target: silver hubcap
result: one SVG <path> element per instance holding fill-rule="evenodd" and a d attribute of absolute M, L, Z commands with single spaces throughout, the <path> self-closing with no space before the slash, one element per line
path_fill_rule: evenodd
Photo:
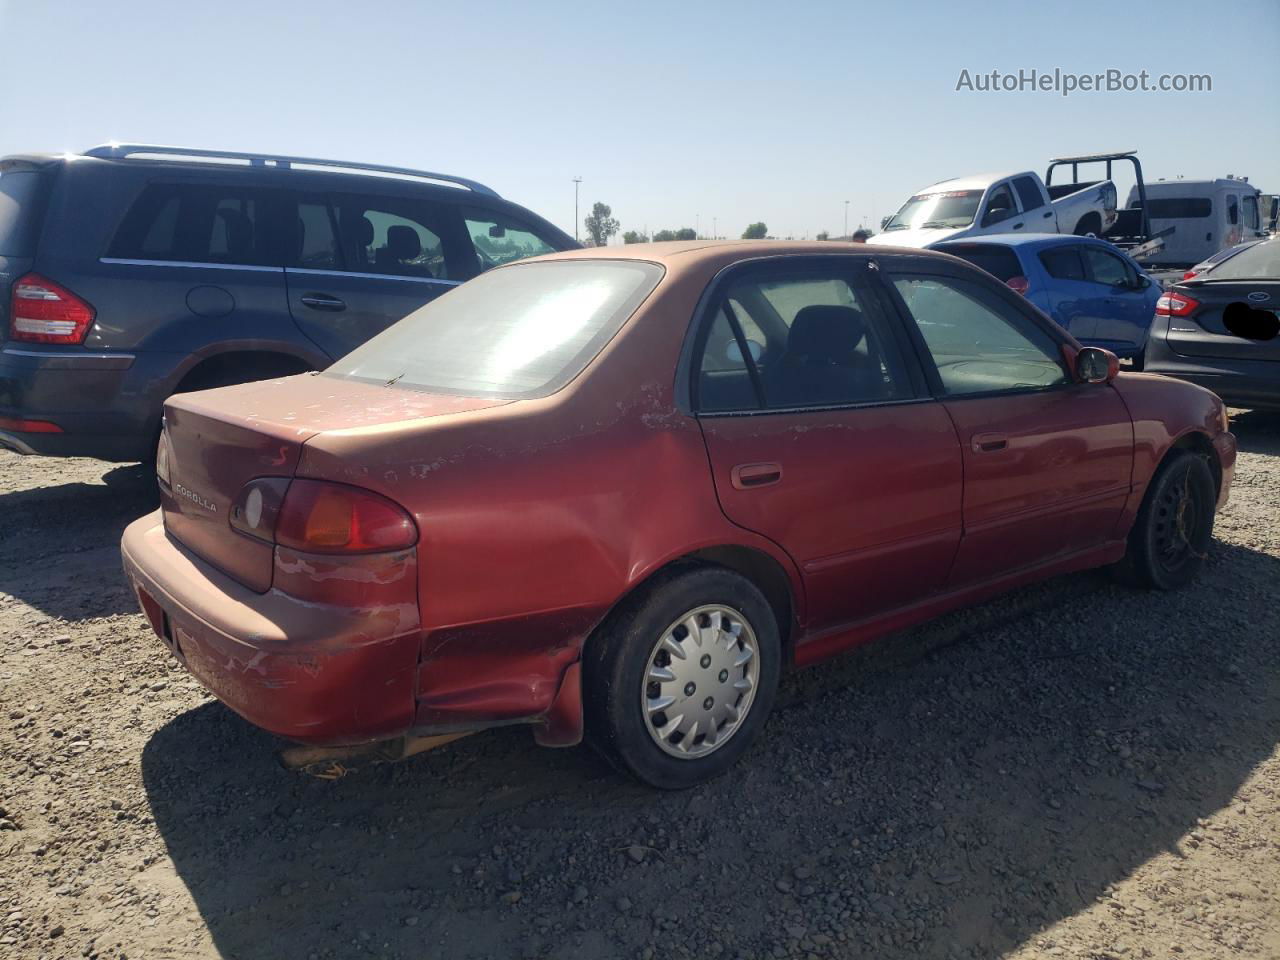
<path fill-rule="evenodd" d="M 759 671 L 755 632 L 740 612 L 723 605 L 704 605 L 689 611 L 672 623 L 660 636 L 650 655 L 640 697 L 650 735 L 665 753 L 683 759 L 702 758 L 722 746 L 738 731 L 753 702 Z"/>

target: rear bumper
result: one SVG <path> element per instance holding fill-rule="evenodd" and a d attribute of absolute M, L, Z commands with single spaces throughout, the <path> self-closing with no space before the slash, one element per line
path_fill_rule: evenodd
<path fill-rule="evenodd" d="M 1183 357 L 1173 352 L 1167 345 L 1153 337 L 1148 347 L 1145 371 L 1183 379 L 1213 391 L 1228 405 L 1256 409 L 1280 409 L 1280 363 L 1271 361 L 1221 358 Z"/>
<path fill-rule="evenodd" d="M 159 510 L 134 522 L 125 531 L 121 545 L 124 567 L 148 620 L 171 652 L 212 694 L 253 724 L 279 736 L 310 744 L 356 744 L 391 738 L 407 733 L 413 722 L 420 633 L 416 626 L 407 632 L 374 634 L 366 611 L 296 600 L 279 592 L 255 593 L 197 558 L 167 536 Z"/>
<path fill-rule="evenodd" d="M 150 456 L 167 386 L 183 358 L 176 355 L 93 352 L 6 343 L 0 351 L 0 418 L 43 421 L 56 424 L 60 432 L 27 432 L 4 428 L 0 445 L 22 453 L 52 456 L 82 456 L 114 461 L 136 461 Z"/>

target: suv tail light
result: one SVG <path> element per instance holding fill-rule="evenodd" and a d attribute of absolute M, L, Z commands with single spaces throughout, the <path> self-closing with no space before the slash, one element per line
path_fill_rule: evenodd
<path fill-rule="evenodd" d="M 1006 282 L 1006 286 L 1021 295 L 1025 296 L 1030 288 L 1029 280 L 1025 276 L 1020 275 L 1009 278 Z"/>
<path fill-rule="evenodd" d="M 1176 292 L 1169 292 L 1161 295 L 1156 304 L 1155 314 L 1159 316 L 1185 317 L 1200 306 L 1200 302 L 1184 294 Z"/>
<path fill-rule="evenodd" d="M 1188 280 L 1193 278 L 1197 275 L 1197 271 L 1194 268 L 1185 272 L 1182 277 L 1182 280 Z"/>
<path fill-rule="evenodd" d="M 90 304 L 64 287 L 36 273 L 28 273 L 16 280 L 12 288 L 10 316 L 10 340 L 60 344 L 81 344 L 95 318 L 96 312 Z"/>
<path fill-rule="evenodd" d="M 409 548 L 417 542 L 417 529 L 412 517 L 400 506 L 380 495 L 354 486 L 324 481 L 267 477 L 251 481 L 241 491 L 232 507 L 230 521 L 233 528 L 246 535 L 306 553 L 341 554 L 385 552 Z"/>

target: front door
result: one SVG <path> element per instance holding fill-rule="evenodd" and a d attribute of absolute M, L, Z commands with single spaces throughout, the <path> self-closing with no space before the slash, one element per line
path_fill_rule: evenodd
<path fill-rule="evenodd" d="M 905 605 L 942 588 L 960 539 L 961 455 L 954 429 L 943 405 L 930 398 L 901 323 L 886 310 L 862 260 L 818 258 L 806 266 L 750 264 L 722 282 L 705 318 L 697 364 L 695 401 L 722 509 L 734 523 L 770 538 L 791 555 L 804 575 L 810 633 L 859 620 Z"/>
<path fill-rule="evenodd" d="M 1108 542 L 1130 491 L 1133 435 L 1128 410 L 1112 386 L 1073 383 L 1062 358 L 1061 343 L 1049 327 L 996 285 L 942 272 L 897 272 L 890 280 L 919 333 L 919 344 L 934 366 L 928 371 L 959 436 L 964 462 L 963 536 L 949 584 L 954 587 L 980 583 Z"/>
<path fill-rule="evenodd" d="M 1100 244 L 1091 243 L 1083 245 L 1083 254 L 1098 305 L 1096 330 L 1092 338 L 1098 345 L 1128 355 L 1143 345 L 1154 315 L 1154 298 L 1151 294 L 1149 285 L 1140 284 L 1138 270 L 1128 261 Z"/>

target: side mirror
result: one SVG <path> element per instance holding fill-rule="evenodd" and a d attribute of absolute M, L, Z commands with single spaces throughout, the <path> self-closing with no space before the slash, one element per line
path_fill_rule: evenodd
<path fill-rule="evenodd" d="M 1074 369 L 1076 380 L 1082 383 L 1108 383 L 1114 380 L 1119 371 L 1119 361 L 1116 355 L 1105 349 L 1094 347 L 1083 347 L 1076 354 L 1074 360 Z"/>
<path fill-rule="evenodd" d="M 1150 277 L 1144 274 L 1140 274 L 1137 278 L 1136 285 L 1136 289 L 1143 290 L 1148 288 L 1152 285 L 1152 281 Z"/>

